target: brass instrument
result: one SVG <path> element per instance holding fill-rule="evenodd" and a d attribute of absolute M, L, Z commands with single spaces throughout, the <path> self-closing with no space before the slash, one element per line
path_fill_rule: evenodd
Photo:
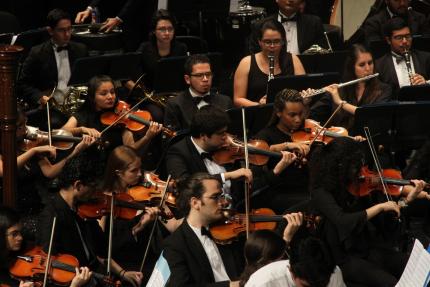
<path fill-rule="evenodd" d="M 144 78 L 145 74 L 142 74 L 137 80 L 135 83 L 134 87 L 130 90 L 129 95 L 130 96 L 135 89 L 138 88 L 142 91 L 144 97 L 145 97 L 150 101 L 159 106 L 162 108 L 165 108 L 167 101 L 169 98 L 177 96 L 177 94 L 175 93 L 162 93 L 154 94 L 154 92 L 153 91 L 149 91 L 147 87 L 142 83 L 142 79 Z"/>
<path fill-rule="evenodd" d="M 323 48 L 318 45 L 315 44 L 310 47 L 310 48 L 303 52 L 303 55 L 323 54 L 327 54 L 332 52 L 327 49 Z"/>
<path fill-rule="evenodd" d="M 66 115 L 70 116 L 79 110 L 79 109 L 85 101 L 86 97 L 88 93 L 88 87 L 86 86 L 78 86 L 76 87 L 72 86 L 71 88 L 70 86 L 64 97 L 64 101 L 61 105 L 57 105 L 57 109 L 59 110 Z"/>

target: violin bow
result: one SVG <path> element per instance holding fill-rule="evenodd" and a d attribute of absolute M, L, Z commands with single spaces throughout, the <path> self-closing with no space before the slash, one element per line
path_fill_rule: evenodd
<path fill-rule="evenodd" d="M 52 247 L 55 231 L 56 223 L 56 216 L 54 216 L 53 219 L 51 232 L 49 245 L 48 250 L 47 258 L 45 264 L 46 264 L 45 269 L 43 284 L 43 285 L 41 286 L 46 287 L 47 282 L 48 280 L 48 276 L 51 263 L 51 259 Z"/>
<path fill-rule="evenodd" d="M 245 180 L 244 186 L 245 188 L 245 198 L 244 196 L 245 204 L 245 214 L 246 220 L 245 218 L 246 237 L 248 240 L 250 231 L 249 224 L 250 202 L 250 184 L 248 180 Z M 246 108 L 242 107 L 242 122 L 243 134 L 244 148 L 245 168 L 249 170 L 249 155 L 247 135 L 246 124 L 245 109 Z"/>
<path fill-rule="evenodd" d="M 318 131 L 316 135 L 312 140 L 309 145 L 309 149 L 311 147 L 316 140 L 321 134 L 330 122 L 335 115 L 340 111 L 342 107 L 342 106 L 346 103 L 342 101 L 341 103 L 330 116 L 324 124 Z"/>
<path fill-rule="evenodd" d="M 140 272 L 143 272 L 144 264 L 146 260 L 150 245 L 151 242 L 153 237 L 154 232 L 158 222 L 156 218 L 153 223 L 151 231 L 149 237 L 148 242 L 146 246 L 144 254 L 140 268 Z M 171 180 L 171 175 L 169 174 L 167 179 L 165 188 L 163 190 L 159 206 L 160 210 L 163 205 L 164 204 L 167 193 L 167 190 L 169 186 L 170 178 Z"/>
<path fill-rule="evenodd" d="M 107 272 L 106 272 L 108 277 L 111 278 L 111 268 L 112 250 L 112 246 L 113 230 L 114 210 L 115 202 L 114 204 L 115 198 L 115 194 L 112 190 L 112 196 L 111 200 L 110 213 L 109 232 L 108 245 L 107 268 Z"/>
<path fill-rule="evenodd" d="M 387 201 L 392 201 L 392 198 L 388 191 L 385 181 L 383 180 L 382 169 L 381 165 L 377 156 L 376 150 L 375 150 L 372 137 L 371 136 L 369 127 L 364 127 L 364 131 L 367 139 L 373 160 L 378 173 L 378 176 L 381 182 L 385 196 L 386 196 Z"/>
<path fill-rule="evenodd" d="M 50 110 L 49 100 L 46 103 L 47 120 L 48 128 L 48 142 L 50 147 L 52 146 L 52 142 L 51 127 Z M 49 97 L 50 100 L 53 96 L 56 90 L 56 86 L 55 86 L 52 91 Z"/>
<path fill-rule="evenodd" d="M 140 104 L 146 100 L 148 99 L 146 98 L 144 98 L 142 99 L 127 111 L 126 112 L 121 114 L 117 119 L 104 129 L 102 130 L 100 134 L 102 135 L 103 134 L 124 118 L 137 108 Z"/>

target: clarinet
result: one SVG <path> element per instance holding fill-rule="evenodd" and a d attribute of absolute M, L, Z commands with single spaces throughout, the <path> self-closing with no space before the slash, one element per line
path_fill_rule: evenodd
<path fill-rule="evenodd" d="M 412 85 L 413 73 L 411 64 L 411 60 L 410 55 L 407 49 L 405 47 L 405 51 L 403 55 L 403 56 L 405 60 L 406 65 L 409 79 L 410 83 L 410 85 Z"/>
<path fill-rule="evenodd" d="M 268 55 L 269 64 L 269 68 L 268 83 L 269 81 L 274 79 L 275 62 L 275 58 L 273 54 L 269 54 L 271 55 Z"/>

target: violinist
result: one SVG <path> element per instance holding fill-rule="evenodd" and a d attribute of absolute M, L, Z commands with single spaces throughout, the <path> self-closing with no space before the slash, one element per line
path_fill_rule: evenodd
<path fill-rule="evenodd" d="M 208 228 L 210 224 L 223 218 L 222 209 L 225 205 L 224 195 L 221 188 L 222 184 L 218 177 L 204 173 L 197 173 L 178 183 L 179 195 L 177 202 L 178 208 L 185 214 L 185 219 L 175 232 L 165 239 L 163 255 L 169 266 L 171 274 L 166 286 L 239 286 L 239 282 L 235 280 L 239 274 L 239 255 L 234 253 L 236 250 L 230 246 L 217 246 L 211 238 Z"/>
<path fill-rule="evenodd" d="M 255 137 L 265 141 L 270 145 L 270 150 L 279 152 L 282 151 L 296 152 L 299 156 L 304 157 L 308 155 L 310 149 L 308 144 L 297 142 L 293 142 L 291 136 L 293 132 L 302 129 L 307 115 L 307 108 L 302 97 L 298 91 L 285 89 L 277 94 L 274 104 L 274 110 L 270 121 L 267 127 L 260 131 Z M 256 202 L 260 202 L 263 206 L 271 208 L 278 213 L 282 213 L 288 208 L 309 198 L 307 191 L 308 174 L 306 165 L 291 164 L 281 174 L 277 183 L 273 188 L 262 194 Z M 276 165 L 276 161 L 272 158 L 267 165 L 271 168 Z"/>
<path fill-rule="evenodd" d="M 0 206 L 0 284 L 5 284 L 12 287 L 16 286 L 23 287 L 33 287 L 35 283 L 28 281 L 19 281 L 13 278 L 9 274 L 9 267 L 15 259 L 14 257 L 22 252 L 25 247 L 22 231 L 22 226 L 19 214 L 14 209 L 4 206 Z M 84 267 L 76 270 L 76 275 L 69 286 L 74 287 L 84 286 L 88 281 L 91 274 L 88 269 L 89 268 Z"/>
<path fill-rule="evenodd" d="M 387 102 L 392 100 L 392 90 L 390 86 L 382 82 L 376 77 L 367 81 L 363 81 L 343 88 L 340 92 L 336 85 L 331 85 L 324 88 L 330 95 L 332 100 L 332 110 L 336 109 L 342 103 L 342 109 L 338 112 L 330 123 L 333 126 L 340 126 L 349 129 L 353 127 L 355 111 L 358 107 L 371 104 Z M 343 77 L 345 82 L 374 74 L 376 72 L 373 57 L 370 51 L 360 44 L 354 44 L 350 50 L 345 63 Z M 316 113 L 315 105 L 312 112 Z M 316 103 L 317 107 L 321 103 Z"/>
<path fill-rule="evenodd" d="M 47 252 L 50 240 L 52 222 L 55 215 L 56 219 L 55 235 L 53 239 L 52 250 L 53 255 L 60 253 L 73 255 L 77 258 L 81 266 L 88 266 L 90 270 L 98 272 L 102 271 L 103 265 L 107 264 L 106 260 L 107 248 L 102 231 L 96 220 L 85 220 L 79 217 L 76 212 L 78 202 L 87 199 L 94 190 L 99 178 L 103 172 L 98 154 L 88 153 L 68 160 L 63 170 L 58 179 L 60 189 L 58 193 L 53 194 L 49 203 L 44 208 L 39 218 L 38 227 L 38 232 L 36 236 L 37 242 L 45 252 Z M 127 272 L 113 260 L 111 262 L 112 274 L 136 287 L 140 285 L 142 273 L 130 271 Z"/>
<path fill-rule="evenodd" d="M 159 207 L 146 207 L 144 211 L 131 220 L 126 220 L 119 218 L 115 218 L 112 242 L 113 258 L 122 266 L 128 270 L 138 270 L 140 266 L 148 241 L 151 228 L 147 228 L 149 224 L 156 220 L 160 212 Z M 109 194 L 113 194 L 127 193 L 128 188 L 140 183 L 141 177 L 141 159 L 132 148 L 125 146 L 119 146 L 113 150 L 109 157 L 101 190 L 105 193 Z M 169 230 L 159 226 L 156 233 L 159 238 L 151 240 L 154 245 L 162 240 L 162 234 L 167 234 L 175 229 L 176 219 L 167 221 L 166 226 Z M 144 270 L 149 271 L 143 275 L 150 274 L 149 270 L 154 267 L 157 258 L 159 254 L 152 252 Z M 109 227 L 109 216 L 103 216 L 100 223 L 102 228 L 106 234 Z M 158 247 L 154 246 L 153 251 Z"/>
<path fill-rule="evenodd" d="M 229 123 L 229 119 L 227 113 L 213 106 L 205 106 L 198 111 L 193 117 L 190 128 L 191 136 L 185 138 L 171 146 L 168 150 L 166 158 L 166 163 L 167 171 L 175 179 L 186 177 L 197 172 L 207 172 L 217 176 L 223 184 L 223 190 L 234 198 L 239 198 L 238 190 L 239 186 L 232 187 L 232 180 L 238 180 L 244 178 L 249 181 L 253 181 L 253 172 L 249 169 L 241 168 L 237 168 L 233 165 L 219 165 L 212 159 L 211 154 L 227 144 L 227 127 Z M 280 174 L 295 158 L 293 154 L 284 152 L 280 161 L 274 166 L 272 171 L 263 172 L 259 175 L 261 178 L 261 186 L 265 183 L 270 183 L 276 175 Z"/>
<path fill-rule="evenodd" d="M 63 127 L 64 129 L 70 131 L 75 136 L 86 134 L 99 138 L 102 130 L 106 127 L 101 122 L 100 117 L 104 112 L 113 110 L 117 102 L 115 87 L 112 79 L 107 76 L 96 76 L 91 79 L 89 83 L 87 99 L 79 111 L 71 117 Z M 135 136 L 132 132 L 121 126 L 116 126 L 107 131 L 107 135 L 103 135 L 103 139 L 109 142 L 109 149 L 111 150 L 117 146 L 124 144 L 132 147 L 137 150 L 141 150 L 150 143 L 153 138 L 160 132 L 162 126 L 154 122 L 152 122 L 145 135 L 135 140 Z"/>
<path fill-rule="evenodd" d="M 326 220 L 321 230 L 322 237 L 328 244 L 335 261 L 341 268 L 346 284 L 355 284 L 369 286 L 394 286 L 402 273 L 407 260 L 407 255 L 396 250 L 396 239 L 388 229 L 394 221 L 386 213 L 391 211 L 399 217 L 401 207 L 394 201 L 384 201 L 380 203 L 373 203 L 370 196 L 362 197 L 357 197 L 348 191 L 349 186 L 355 186 L 358 182 L 360 169 L 363 165 L 364 157 L 359 144 L 348 138 L 337 138 L 328 144 L 315 151 L 312 155 L 310 162 L 310 187 L 313 207 L 324 216 Z M 412 180 L 414 186 L 405 186 L 409 191 L 404 199 L 407 203 L 411 203 L 422 191 L 425 182 L 418 180 Z"/>
<path fill-rule="evenodd" d="M 26 127 L 27 118 L 21 108 L 18 106 L 17 115 L 17 127 L 16 136 L 17 144 L 19 148 L 17 158 L 18 176 L 17 197 L 18 211 L 23 215 L 33 215 L 39 212 L 43 201 L 47 195 L 47 189 L 48 179 L 53 179 L 60 173 L 67 159 L 74 157 L 94 142 L 92 137 L 84 136 L 81 142 L 75 146 L 70 153 L 61 157 L 55 162 L 50 162 L 56 160 L 57 152 L 54 146 L 44 145 L 31 147 L 27 147 L 25 143 L 25 138 L 27 134 L 27 125 Z M 0 150 L 0 178 L 3 177 L 3 163 Z"/>

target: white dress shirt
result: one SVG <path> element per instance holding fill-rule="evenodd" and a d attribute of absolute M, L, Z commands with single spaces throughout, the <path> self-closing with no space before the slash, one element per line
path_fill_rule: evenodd
<path fill-rule="evenodd" d="M 286 45 L 287 51 L 291 53 L 292 54 L 296 55 L 300 54 L 298 43 L 297 32 L 297 22 L 295 21 L 289 21 L 282 23 L 282 24 L 285 30 L 286 36 Z M 297 14 L 295 14 L 290 17 L 286 16 L 279 12 L 278 17 L 278 21 L 281 22 L 281 18 L 291 18 L 295 16 Z"/>
<path fill-rule="evenodd" d="M 398 64 L 396 59 L 403 56 L 397 55 L 399 56 L 392 55 L 392 58 L 396 74 L 398 79 L 399 85 L 401 87 L 405 86 L 409 86 L 411 85 L 405 60 L 401 60 Z M 415 74 L 414 64 L 413 63 L 411 55 L 410 63 L 411 65 L 412 74 Z"/>
<path fill-rule="evenodd" d="M 57 45 L 53 44 L 54 53 L 56 61 L 58 76 L 57 89 L 54 95 L 55 100 L 60 104 L 63 104 L 64 100 L 64 96 L 68 89 L 68 82 L 71 75 L 71 71 L 69 59 L 68 50 L 63 50 L 57 53 Z"/>
<path fill-rule="evenodd" d="M 196 235 L 201 243 L 204 249 L 210 263 L 214 276 L 216 282 L 225 281 L 229 281 L 230 279 L 227 274 L 224 264 L 217 246 L 213 240 L 207 236 L 201 234 L 201 229 L 195 227 L 188 223 L 189 225 Z"/>
<path fill-rule="evenodd" d="M 200 95 L 195 92 L 194 92 L 192 88 L 189 88 L 189 91 L 192 97 L 194 98 L 203 97 L 207 95 L 209 95 L 209 93 L 203 94 L 205 95 Z M 209 105 L 209 103 L 203 100 L 202 100 L 197 104 L 197 108 L 199 109 L 203 107 L 204 106 Z"/>
<path fill-rule="evenodd" d="M 290 267 L 289 260 L 282 260 L 273 262 L 262 267 L 253 273 L 245 285 L 245 287 L 296 287 L 291 273 L 289 269 Z M 327 287 L 346 287 L 345 282 L 344 284 L 342 273 L 339 267 L 337 265 L 334 272 L 331 275 L 330 280 Z"/>

